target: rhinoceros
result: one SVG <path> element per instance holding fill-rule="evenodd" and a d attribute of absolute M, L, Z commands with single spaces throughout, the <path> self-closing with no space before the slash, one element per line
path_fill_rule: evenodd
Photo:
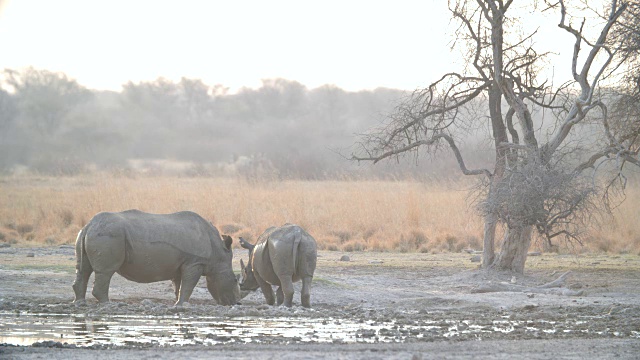
<path fill-rule="evenodd" d="M 310 307 L 310 288 L 317 261 L 317 247 L 315 239 L 299 226 L 291 224 L 286 224 L 281 227 L 270 227 L 260 236 L 254 246 L 240 236 L 240 246 L 249 250 L 249 260 L 246 266 L 241 258 L 242 278 L 240 285 L 241 290 L 255 290 L 260 287 L 269 305 L 274 305 L 274 297 L 272 285 L 279 286 L 276 293 L 277 297 L 277 305 L 283 304 L 291 308 L 294 291 L 293 283 L 302 279 L 301 302 L 304 307 Z"/>
<path fill-rule="evenodd" d="M 224 305 L 236 304 L 241 297 L 237 279 L 232 270 L 232 238 L 223 234 L 224 241 L 219 232 L 212 224 L 195 213 L 186 211 L 169 214 L 149 214 L 134 209 L 121 212 L 103 212 L 96 214 L 79 233 L 76 242 L 76 278 L 72 286 L 75 293 L 75 302 L 80 303 L 84 302 L 89 278 L 92 272 L 96 272 L 92 294 L 100 302 L 108 302 L 109 285 L 112 277 L 116 272 L 128 280 L 143 283 L 171 280 L 175 290 L 176 306 L 188 301 L 194 288 L 202 275 L 206 276 L 208 290 L 217 303 Z"/>

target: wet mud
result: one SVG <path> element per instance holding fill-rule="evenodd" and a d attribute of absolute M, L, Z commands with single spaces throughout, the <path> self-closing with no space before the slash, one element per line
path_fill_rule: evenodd
<path fill-rule="evenodd" d="M 311 293 L 312 309 L 301 307 L 297 283 L 293 308 L 267 306 L 261 292 L 254 292 L 242 301 L 242 305 L 218 306 L 211 298 L 203 281 L 197 286 L 190 302 L 181 307 L 175 307 L 170 283 L 137 284 L 115 276 L 111 286 L 111 303 L 100 304 L 88 295 L 86 305 L 72 305 L 73 249 L 44 249 L 11 249 L 12 253 L 0 253 L 0 354 L 23 358 L 40 354 L 39 349 L 59 348 L 76 352 L 60 354 L 61 358 L 81 353 L 82 349 L 109 351 L 127 349 L 229 349 L 240 352 L 262 346 L 329 346 L 317 354 L 321 357 L 327 353 L 343 354 L 350 349 L 370 349 L 389 350 L 400 344 L 408 349 L 458 342 L 494 341 L 510 347 L 511 342 L 533 342 L 540 348 L 559 341 L 566 351 L 580 351 L 571 348 L 582 341 L 620 343 L 622 354 L 634 354 L 629 344 L 640 344 L 640 260 L 636 257 L 605 257 L 579 260 L 554 255 L 534 260 L 527 275 L 514 278 L 513 274 L 487 274 L 477 270 L 465 255 L 381 254 L 350 254 L 351 262 L 340 262 L 341 253 L 321 252 Z M 568 269 L 572 271 L 569 288 L 585 290 L 579 297 L 524 293 L 474 293 L 472 288 L 483 282 L 517 282 L 525 285 L 546 283 Z M 234 257 L 234 266 L 240 268 L 236 261 L 246 253 L 238 252 Z M 264 356 L 272 356 L 278 351 L 272 348 Z M 512 352 L 525 351 L 514 346 Z M 344 358 L 361 358 L 349 355 Z M 456 353 L 455 358 L 465 358 Z"/>

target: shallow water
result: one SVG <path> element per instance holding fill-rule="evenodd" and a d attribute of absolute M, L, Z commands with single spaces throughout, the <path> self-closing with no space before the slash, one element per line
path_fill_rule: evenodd
<path fill-rule="evenodd" d="M 574 333 L 590 333 L 586 320 L 579 320 L 568 323 L 541 320 L 524 322 L 499 319 L 478 323 L 471 320 L 459 321 L 424 321 L 414 325 L 399 325 L 394 322 L 358 321 L 332 318 L 320 319 L 280 317 L 261 318 L 257 317 L 237 317 L 231 318 L 186 316 L 182 315 L 165 316 L 112 315 L 104 316 L 15 312 L 11 313 L 0 313 L 0 343 L 19 345 L 29 345 L 44 341 L 52 341 L 80 346 L 105 345 L 114 346 L 152 346 L 208 345 L 234 343 L 359 343 L 421 341 L 438 338 L 480 338 L 491 335 L 514 334 L 518 336 L 564 335 Z M 590 332 L 591 336 L 606 336 L 640 338 L 640 333 L 623 334 Z"/>

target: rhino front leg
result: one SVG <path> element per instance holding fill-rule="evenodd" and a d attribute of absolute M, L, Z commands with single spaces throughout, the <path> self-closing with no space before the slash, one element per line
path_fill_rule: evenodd
<path fill-rule="evenodd" d="M 184 302 L 188 302 L 192 293 L 192 292 L 200 278 L 203 273 L 204 268 L 200 265 L 186 265 L 181 268 L 181 277 L 180 282 L 178 299 L 175 306 L 180 306 Z"/>
<path fill-rule="evenodd" d="M 181 273 L 179 270 L 175 277 L 171 280 L 174 288 L 175 298 L 175 299 L 177 302 L 179 298 L 179 294 L 181 283 Z"/>
<path fill-rule="evenodd" d="M 108 297 L 109 291 L 110 281 L 112 277 L 115 272 L 97 272 L 96 270 L 95 277 L 94 285 L 93 287 L 92 294 L 100 303 L 104 303 L 109 302 L 109 295 Z"/>
<path fill-rule="evenodd" d="M 303 307 L 310 308 L 310 291 L 311 287 L 312 277 L 309 276 L 307 277 L 302 278 L 301 300 L 301 302 Z"/>
<path fill-rule="evenodd" d="M 276 295 L 276 302 L 277 306 L 281 306 L 284 301 L 284 296 L 282 288 L 282 286 L 280 286 L 277 288 Z"/>

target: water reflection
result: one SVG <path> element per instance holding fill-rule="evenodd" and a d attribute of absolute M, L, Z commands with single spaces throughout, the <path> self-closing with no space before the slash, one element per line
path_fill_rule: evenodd
<path fill-rule="evenodd" d="M 534 336 L 559 332 L 588 332 L 579 321 L 569 324 L 541 320 L 521 322 L 501 319 L 480 323 L 471 320 L 457 321 L 425 321 L 411 325 L 396 324 L 393 320 L 383 322 L 330 318 L 326 319 L 296 318 L 279 317 L 266 319 L 253 317 L 237 318 L 207 318 L 188 316 L 133 316 L 129 315 L 91 316 L 60 314 L 0 313 L 0 343 L 19 345 L 30 345 L 36 342 L 53 341 L 81 346 L 102 345 L 143 345 L 148 344 L 164 346 L 198 344 L 210 345 L 229 343 L 285 343 L 300 342 L 329 343 L 333 342 L 346 343 L 402 342 L 427 338 L 454 338 L 462 336 L 481 338 L 487 334 L 528 334 Z M 624 336 L 640 339 L 640 334 L 636 333 Z M 600 335 L 620 336 L 613 333 Z"/>

